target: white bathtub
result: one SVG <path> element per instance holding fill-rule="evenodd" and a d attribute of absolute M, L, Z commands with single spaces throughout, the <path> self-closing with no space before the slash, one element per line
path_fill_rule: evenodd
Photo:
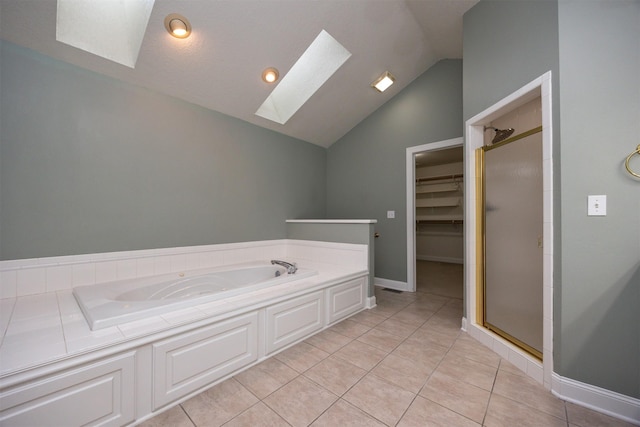
<path fill-rule="evenodd" d="M 181 273 L 176 273 L 146 278 L 116 281 L 108 283 L 73 288 L 73 293 L 91 329 L 96 330 L 126 322 L 164 313 L 174 310 L 253 291 L 275 285 L 312 276 L 318 273 L 312 270 L 298 269 L 295 274 L 288 274 L 284 267 L 262 263 L 248 265 L 228 266 L 224 268 L 210 269 Z"/>

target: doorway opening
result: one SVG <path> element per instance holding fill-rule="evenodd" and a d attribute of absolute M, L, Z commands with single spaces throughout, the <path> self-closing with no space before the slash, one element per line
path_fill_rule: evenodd
<path fill-rule="evenodd" d="M 463 283 L 464 242 L 463 217 L 464 189 L 463 138 L 457 138 L 408 148 L 406 152 L 407 228 L 407 290 L 412 292 L 421 291 L 452 298 L 462 298 L 464 290 Z"/>

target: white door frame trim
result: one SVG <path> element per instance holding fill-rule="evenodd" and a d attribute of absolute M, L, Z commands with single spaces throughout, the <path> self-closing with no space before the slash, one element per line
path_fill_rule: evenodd
<path fill-rule="evenodd" d="M 406 148 L 406 181 L 407 231 L 407 291 L 416 292 L 416 251 L 415 236 L 416 232 L 415 219 L 415 155 L 419 152 L 440 150 L 455 147 L 463 146 L 463 137 L 456 138 Z"/>
<path fill-rule="evenodd" d="M 553 358 L 553 186 L 551 72 L 549 71 L 523 87 L 467 121 L 465 125 L 466 135 L 465 158 L 465 212 L 464 217 L 465 251 L 465 317 L 463 321 L 464 328 L 473 336 L 514 364 L 549 390 L 552 386 Z M 483 146 L 484 140 L 484 126 L 508 112 L 540 96 L 541 100 L 543 153 L 543 303 L 543 363 L 508 342 L 476 322 L 476 268 L 478 263 L 476 251 L 476 204 L 477 198 L 475 180 L 476 173 L 475 160 L 475 150 Z"/>

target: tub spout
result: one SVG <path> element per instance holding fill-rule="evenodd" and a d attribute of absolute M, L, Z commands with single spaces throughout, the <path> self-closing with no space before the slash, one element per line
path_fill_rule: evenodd
<path fill-rule="evenodd" d="M 294 263 L 290 263 L 285 261 L 277 260 L 271 260 L 271 264 L 273 265 L 275 264 L 280 265 L 286 268 L 288 274 L 294 274 L 297 270 L 297 265 Z"/>

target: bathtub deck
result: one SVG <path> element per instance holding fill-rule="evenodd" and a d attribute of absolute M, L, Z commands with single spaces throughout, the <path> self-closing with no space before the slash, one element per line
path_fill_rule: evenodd
<path fill-rule="evenodd" d="M 246 294 L 193 306 L 95 331 L 91 331 L 70 289 L 29 296 L 0 299 L 0 378 L 5 378 L 17 373 L 63 360 L 94 351 L 122 345 L 136 346 L 156 339 L 162 334 L 171 335 L 178 329 L 190 326 L 210 319 L 233 314 L 249 309 L 255 309 L 278 300 L 286 299 L 298 293 L 366 274 L 366 270 L 323 264 L 304 266 L 318 271 L 318 275 Z"/>

